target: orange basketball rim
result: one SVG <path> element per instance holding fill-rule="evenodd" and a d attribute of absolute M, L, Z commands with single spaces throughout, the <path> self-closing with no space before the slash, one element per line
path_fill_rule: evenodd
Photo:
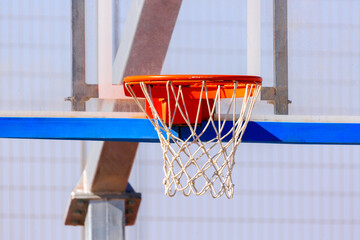
<path fill-rule="evenodd" d="M 125 95 L 140 98 L 146 98 L 146 112 L 150 118 L 154 118 L 149 101 L 150 97 L 154 108 L 162 119 L 167 125 L 171 120 L 173 125 L 180 125 L 185 124 L 185 121 L 177 109 L 186 108 L 191 124 L 201 123 L 200 122 L 209 118 L 211 111 L 207 111 L 207 103 L 211 106 L 216 98 L 221 99 L 234 97 L 241 98 L 246 94 L 252 95 L 256 86 L 261 85 L 262 81 L 261 77 L 256 76 L 236 75 L 143 75 L 141 76 L 130 76 L 125 78 L 123 82 L 124 85 Z M 182 100 L 178 100 L 180 91 Z M 150 93 L 150 96 L 145 96 L 146 93 Z M 207 101 L 200 101 L 205 98 Z"/>

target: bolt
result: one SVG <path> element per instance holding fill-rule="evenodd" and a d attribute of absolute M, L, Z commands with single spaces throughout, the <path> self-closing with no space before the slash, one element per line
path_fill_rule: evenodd
<path fill-rule="evenodd" d="M 73 213 L 76 215 L 82 215 L 83 211 L 79 209 L 76 209 L 76 211 L 75 209 Z"/>
<path fill-rule="evenodd" d="M 83 200 L 78 200 L 77 203 L 78 206 L 83 207 L 85 205 L 85 201 Z"/>
<path fill-rule="evenodd" d="M 131 205 L 135 205 L 136 203 L 136 201 L 134 200 L 129 200 L 128 199 L 127 204 Z"/>
<path fill-rule="evenodd" d="M 73 225 L 79 225 L 80 223 L 80 221 L 78 220 L 72 220 L 71 223 Z"/>

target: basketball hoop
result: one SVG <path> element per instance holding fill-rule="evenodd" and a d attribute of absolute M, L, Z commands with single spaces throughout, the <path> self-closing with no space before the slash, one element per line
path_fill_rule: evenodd
<path fill-rule="evenodd" d="M 234 186 L 231 175 L 235 162 L 235 153 L 243 135 L 251 115 L 255 103 L 261 88 L 262 78 L 254 76 L 224 75 L 161 75 L 157 76 L 131 76 L 124 79 L 124 85 L 125 95 L 131 96 L 146 115 L 153 125 L 158 134 L 163 152 L 165 179 L 164 177 L 165 195 L 174 196 L 178 190 L 188 197 L 191 193 L 201 196 L 209 190 L 213 198 L 221 197 L 224 193 L 228 198 L 233 198 Z M 190 129 L 190 136 L 184 140 L 173 134 L 172 129 L 178 126 Z M 214 131 L 216 135 L 213 139 L 202 141 L 201 136 L 207 131 Z M 231 119 L 233 124 L 230 130 L 224 130 L 225 119 Z M 145 109 L 141 104 L 138 98 L 145 98 Z M 230 138 L 229 142 L 225 142 L 225 138 Z M 204 127 L 199 131 L 200 124 Z"/>

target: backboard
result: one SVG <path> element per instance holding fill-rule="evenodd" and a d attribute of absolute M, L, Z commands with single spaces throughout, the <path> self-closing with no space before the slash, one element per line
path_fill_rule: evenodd
<path fill-rule="evenodd" d="M 32 2 L 10 1 L 0 10 L 2 35 L 7 37 L 1 45 L 0 79 L 6 83 L 1 93 L 1 137 L 45 140 L 1 140 L 2 195 L 1 220 L 7 230 L 0 233 L 3 239 L 24 238 L 21 234 L 37 239 L 60 238 L 81 238 L 81 229 L 63 228 L 63 211 L 70 192 L 84 167 L 87 157 L 92 156 L 98 160 L 107 158 L 106 150 L 118 147 L 114 145 L 94 153 L 98 141 L 141 143 L 133 152 L 126 155 L 131 166 L 124 174 L 136 190 L 146 195 L 140 209 L 142 214 L 134 228 L 127 228 L 126 236 L 137 240 L 146 236 L 151 239 L 184 238 L 202 233 L 204 238 L 211 239 L 220 237 L 255 239 L 322 238 L 359 238 L 358 222 L 359 170 L 360 149 L 352 144 L 359 144 L 358 130 L 360 113 L 358 88 L 359 44 L 358 14 L 360 5 L 357 1 L 231 1 L 227 4 L 204 1 L 185 1 L 171 10 L 179 13 L 168 39 L 155 39 L 168 43 L 167 51 L 155 56 L 162 57 L 156 71 L 145 74 L 253 74 L 262 76 L 265 89 L 259 100 L 239 151 L 235 168 L 235 198 L 232 202 L 210 201 L 206 198 L 194 199 L 174 198 L 170 200 L 163 196 L 161 153 L 156 134 L 143 115 L 135 113 L 102 113 L 114 110 L 113 100 L 121 96 L 120 82 L 126 74 L 136 75 L 141 68 L 137 66 L 127 72 L 116 64 L 118 46 L 124 43 L 121 57 L 129 53 L 131 38 L 137 36 L 125 22 L 139 23 L 139 15 L 129 1 L 90 1 L 78 0 L 55 2 L 37 0 Z M 288 115 L 277 116 L 273 104 L 281 91 L 287 91 L 289 95 L 281 100 L 288 108 Z M 87 18 L 82 22 L 70 13 L 84 6 Z M 131 100 L 127 99 L 114 109 L 124 112 L 131 108 Z M 87 110 L 91 113 L 70 113 L 71 103 L 63 101 L 66 97 L 73 102 L 72 110 Z M 81 61 L 72 66 L 71 53 Z M 106 182 L 99 183 L 97 190 L 105 186 L 114 186 Z M 283 49 L 287 44 L 287 52 L 276 50 L 278 45 Z M 90 166 L 85 170 L 96 172 L 96 166 Z M 134 1 L 140 6 L 151 1 Z M 71 45 L 72 36 L 81 38 Z M 186 136 L 186 128 L 176 133 Z M 284 76 L 288 78 L 287 87 L 283 84 Z M 127 181 L 120 184 L 122 189 L 126 188 Z M 80 195 L 88 200 L 94 196 Z M 273 34 L 276 27 L 279 31 L 280 35 Z M 212 213 L 206 209 L 219 209 Z M 48 231 L 31 231 L 43 228 Z M 174 12 L 164 11 L 174 17 Z M 147 58 L 152 54 L 141 53 Z M 287 29 L 287 38 L 282 36 Z M 122 69 L 122 74 L 114 72 Z M 44 139 L 63 139 L 58 141 Z"/>

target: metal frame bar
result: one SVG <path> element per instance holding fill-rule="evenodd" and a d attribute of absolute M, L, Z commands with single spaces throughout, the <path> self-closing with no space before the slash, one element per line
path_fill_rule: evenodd
<path fill-rule="evenodd" d="M 273 0 L 274 22 L 274 87 L 262 87 L 261 100 L 266 100 L 274 104 L 274 114 L 288 114 L 288 105 L 290 102 L 288 98 L 288 41 L 287 18 L 287 0 Z M 72 91 L 72 96 L 66 99 L 72 101 L 72 110 L 77 111 L 85 111 L 86 107 L 85 103 L 89 98 L 98 98 L 98 85 L 92 84 L 87 84 L 85 80 L 85 11 L 84 0 L 72 0 Z M 260 17 L 254 17 L 260 14 L 247 14 L 251 16 L 248 19 L 248 45 L 253 46 L 248 49 L 248 74 L 252 74 L 259 75 L 260 60 L 258 58 L 258 42 L 260 35 L 258 24 Z M 248 11 L 260 11 L 258 2 L 248 0 Z M 119 89 L 113 84 L 114 91 L 109 92 L 108 97 L 113 98 L 115 93 Z M 116 76 L 116 72 L 120 69 L 114 69 Z M 118 79 L 115 75 L 114 79 Z"/>
<path fill-rule="evenodd" d="M 106 200 L 96 201 L 90 200 L 89 204 L 84 226 L 85 226 L 85 239 L 90 240 L 112 240 L 125 239 L 125 211 L 124 200 L 114 199 L 104 199 Z"/>
<path fill-rule="evenodd" d="M 115 29 L 117 24 L 112 22 L 117 19 L 113 17 L 113 4 L 112 0 L 97 0 L 97 18 L 98 22 L 97 35 L 97 67 L 98 77 L 97 77 L 99 88 L 99 98 L 106 98 L 103 96 L 108 96 L 110 92 L 109 92 L 108 88 L 112 87 L 113 56 L 113 49 L 118 49 L 119 45 L 114 44 L 113 39 L 113 24 Z M 116 97 L 116 91 L 115 94 Z"/>
<path fill-rule="evenodd" d="M 261 0 L 247 0 L 247 74 L 252 75 L 261 76 Z"/>
<path fill-rule="evenodd" d="M 287 15 L 287 0 L 273 0 L 273 8 L 274 14 L 273 18 L 274 30 L 273 29 L 274 35 L 274 87 L 263 87 L 261 91 L 261 100 L 266 100 L 274 104 L 274 113 L 284 115 L 288 114 L 288 105 L 290 102 L 288 99 L 288 38 Z"/>
<path fill-rule="evenodd" d="M 71 41 L 72 55 L 71 59 L 72 63 L 72 67 L 71 71 L 72 77 L 72 96 L 64 99 L 72 102 L 72 111 L 86 111 L 86 101 L 92 98 L 98 98 L 98 89 L 97 85 L 91 84 L 86 84 L 85 73 L 85 8 L 85 0 L 71 0 L 71 15 L 72 19 L 71 32 Z"/>

